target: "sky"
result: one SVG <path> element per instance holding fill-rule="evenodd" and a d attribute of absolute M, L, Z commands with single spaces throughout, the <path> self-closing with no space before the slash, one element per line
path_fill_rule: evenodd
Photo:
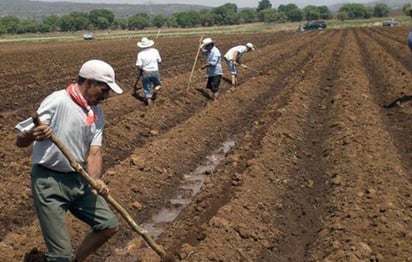
<path fill-rule="evenodd" d="M 177 4 L 175 3 L 184 4 L 195 4 L 208 6 L 215 7 L 220 6 L 226 3 L 235 3 L 239 8 L 248 7 L 256 8 L 260 0 L 199 0 L 37 0 L 35 1 L 52 2 L 70 2 L 93 3 L 114 3 L 121 4 L 119 3 L 132 4 Z M 273 8 L 277 8 L 281 4 L 286 4 L 293 3 L 302 8 L 308 5 L 312 5 L 319 6 L 324 5 L 329 6 L 338 3 L 343 3 L 347 2 L 354 3 L 366 3 L 374 1 L 372 0 L 270 0 Z"/>

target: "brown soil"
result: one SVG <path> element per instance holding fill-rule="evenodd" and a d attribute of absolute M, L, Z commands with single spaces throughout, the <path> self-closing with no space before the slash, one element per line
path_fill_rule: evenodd
<path fill-rule="evenodd" d="M 14 124 L 32 114 L 44 97 L 51 92 L 62 88 L 75 79 L 80 65 L 87 59 L 100 58 L 112 64 L 125 94 L 110 97 L 104 104 L 107 122 L 105 134 L 105 179 L 110 185 L 113 197 L 123 205 L 140 226 L 156 217 L 179 211 L 178 216 L 163 224 L 155 239 L 176 261 L 412 261 L 411 247 L 412 239 L 412 139 L 412 109 L 409 102 L 412 92 L 411 56 L 405 41 L 409 27 L 332 30 L 300 33 L 288 32 L 216 36 L 218 47 L 223 52 L 233 45 L 253 41 L 258 51 L 244 55 L 244 63 L 262 73 L 240 68 L 238 88 L 230 89 L 228 70 L 224 63 L 225 79 L 221 85 L 222 93 L 217 100 L 210 100 L 203 89 L 205 83 L 204 72 L 195 71 L 190 86 L 188 82 L 198 45 L 198 38 L 160 38 L 155 41 L 164 61 L 161 68 L 163 87 L 150 109 L 130 94 L 135 80 L 134 68 L 137 38 L 126 40 L 99 40 L 70 43 L 4 44 L 0 50 L 0 98 L 0 130 L 2 146 L 0 150 L 0 261 L 20 261 L 34 246 L 44 251 L 44 245 L 32 205 L 29 184 L 30 157 L 31 149 L 16 148 Z M 87 261 L 159 261 L 158 257 L 126 223 L 120 216 L 121 231 Z M 217 152 L 226 141 L 234 141 L 234 146 L 212 170 L 205 171 L 206 176 L 199 192 L 182 187 L 183 182 Z M 68 221 L 74 247 L 78 246 L 88 229 L 68 214 Z M 191 201 L 184 204 L 170 202 L 178 194 L 189 196 Z"/>

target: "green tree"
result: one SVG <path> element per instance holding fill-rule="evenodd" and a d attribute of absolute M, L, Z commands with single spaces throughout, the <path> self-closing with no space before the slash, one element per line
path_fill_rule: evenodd
<path fill-rule="evenodd" d="M 113 23 L 114 19 L 114 15 L 112 11 L 104 9 L 94 9 L 89 12 L 88 17 L 90 21 L 94 28 L 102 29 L 103 30 L 109 28 L 112 23 Z"/>
<path fill-rule="evenodd" d="M 198 25 L 200 25 L 200 19 L 197 12 L 195 11 L 188 11 L 184 12 L 180 12 L 176 14 L 176 22 L 178 26 L 183 28 L 194 27 Z"/>
<path fill-rule="evenodd" d="M 133 16 L 128 19 L 128 23 L 127 28 L 130 30 L 142 30 L 147 27 L 150 26 L 150 22 L 151 22 L 149 15 L 145 13 L 139 13 Z"/>
<path fill-rule="evenodd" d="M 391 11 L 391 10 L 388 5 L 381 3 L 380 4 L 376 4 L 373 10 L 373 16 L 376 17 L 387 17 Z"/>
<path fill-rule="evenodd" d="M 373 8 L 371 7 L 366 7 L 365 10 L 365 17 L 363 18 L 367 19 L 373 17 Z"/>
<path fill-rule="evenodd" d="M 17 17 L 9 16 L 5 16 L 7 17 L 0 18 L 0 23 L 3 27 L 5 31 L 5 33 L 10 34 L 15 34 L 17 33 L 19 29 L 20 21 Z"/>
<path fill-rule="evenodd" d="M 43 24 L 48 26 L 50 29 L 50 31 L 57 31 L 60 26 L 61 19 L 57 16 L 55 15 L 51 15 L 53 16 L 48 16 L 43 19 Z"/>
<path fill-rule="evenodd" d="M 45 33 L 50 32 L 58 30 L 56 29 L 51 30 L 53 29 L 48 25 L 43 22 L 42 21 L 39 25 L 38 30 L 40 33 Z"/>
<path fill-rule="evenodd" d="M 295 22 L 302 21 L 304 18 L 304 14 L 302 10 L 300 9 L 293 9 L 295 10 L 291 10 L 287 15 L 289 21 Z"/>
<path fill-rule="evenodd" d="M 1 24 L 0 25 L 0 35 L 2 35 L 6 33 L 7 32 L 5 26 Z"/>
<path fill-rule="evenodd" d="M 98 17 L 95 23 L 92 23 L 93 27 L 98 29 L 103 30 L 108 29 L 112 23 L 111 23 L 106 19 L 108 18 L 102 17 Z"/>
<path fill-rule="evenodd" d="M 215 23 L 213 15 L 211 11 L 212 10 L 207 9 L 203 9 L 198 12 L 199 16 L 200 24 L 205 27 L 206 26 L 213 26 Z"/>
<path fill-rule="evenodd" d="M 364 5 L 356 3 L 350 3 L 344 5 L 340 8 L 338 13 L 345 12 L 347 15 L 347 19 L 362 19 L 369 18 L 372 16 L 373 10 L 364 6 Z"/>
<path fill-rule="evenodd" d="M 212 9 L 212 13 L 214 18 L 215 23 L 218 25 L 231 25 L 238 24 L 239 18 L 238 14 L 237 13 L 237 9 L 238 9 L 236 4 L 228 3 L 221 6 Z"/>
<path fill-rule="evenodd" d="M 173 16 L 168 17 L 167 21 L 166 22 L 167 26 L 170 28 L 174 28 L 178 27 L 176 14 L 171 15 Z"/>
<path fill-rule="evenodd" d="M 255 9 L 249 8 L 244 8 L 239 11 L 239 16 L 240 22 L 247 23 L 251 23 L 257 21 L 257 12 Z"/>
<path fill-rule="evenodd" d="M 412 17 L 412 12 L 411 3 L 406 3 L 408 4 L 403 5 L 403 8 L 402 9 L 405 15 L 410 16 Z"/>
<path fill-rule="evenodd" d="M 328 7 L 326 6 L 320 6 L 318 7 L 320 14 L 320 19 L 331 19 L 333 17 L 332 13 Z"/>
<path fill-rule="evenodd" d="M 260 12 L 262 16 L 263 22 L 268 23 L 272 23 L 277 21 L 277 11 L 274 9 L 265 9 L 261 11 Z"/>
<path fill-rule="evenodd" d="M 341 10 L 337 13 L 337 19 L 341 21 L 344 21 L 348 19 L 349 17 L 348 13 L 346 11 L 342 10 Z"/>
<path fill-rule="evenodd" d="M 288 17 L 282 12 L 277 12 L 277 13 L 276 17 L 277 15 L 276 21 L 279 23 L 284 23 L 288 21 Z"/>
<path fill-rule="evenodd" d="M 258 4 L 258 6 L 256 10 L 258 12 L 262 11 L 266 9 L 271 9 L 272 7 L 272 5 L 270 1 L 268 0 L 261 0 Z"/>
<path fill-rule="evenodd" d="M 120 29 L 124 30 L 127 29 L 127 25 L 128 23 L 127 19 L 123 18 L 116 18 L 113 22 L 111 26 L 112 29 Z"/>
<path fill-rule="evenodd" d="M 22 34 L 25 33 L 35 33 L 39 32 L 40 22 L 35 20 L 22 20 L 20 23 L 20 27 L 19 27 L 21 31 L 17 32 Z"/>
<path fill-rule="evenodd" d="M 72 16 L 68 15 L 63 15 L 60 21 L 60 27 L 61 31 L 65 32 L 69 31 L 73 31 L 75 30 L 74 23 L 74 18 Z"/>
<path fill-rule="evenodd" d="M 63 16 L 61 19 L 60 27 L 62 31 L 77 31 L 86 29 L 90 29 L 90 22 L 88 18 L 88 14 L 87 13 L 79 12 L 73 12 L 68 15 Z"/>
<path fill-rule="evenodd" d="M 152 23 L 152 24 L 158 28 L 161 28 L 164 24 L 165 26 L 166 21 L 166 17 L 160 14 L 158 15 L 157 15 L 153 18 Z"/>
<path fill-rule="evenodd" d="M 295 22 L 298 21 L 302 21 L 304 17 L 304 13 L 301 9 L 300 10 L 296 4 L 288 4 L 286 5 L 279 5 L 278 10 L 278 12 L 281 12 L 285 14 L 289 21 Z"/>
<path fill-rule="evenodd" d="M 304 15 L 307 20 L 315 20 L 320 19 L 320 11 L 318 7 L 317 6 L 309 5 L 303 9 Z"/>

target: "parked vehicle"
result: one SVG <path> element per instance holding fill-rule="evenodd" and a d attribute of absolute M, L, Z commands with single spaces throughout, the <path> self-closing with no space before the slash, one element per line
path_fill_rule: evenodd
<path fill-rule="evenodd" d="M 400 23 L 398 21 L 392 18 L 393 19 L 383 21 L 382 25 L 385 26 L 391 26 L 389 27 L 398 26 Z"/>
<path fill-rule="evenodd" d="M 91 32 L 86 32 L 83 36 L 84 40 L 90 40 L 94 39 L 94 34 Z"/>
<path fill-rule="evenodd" d="M 300 31 L 313 30 L 317 29 L 318 30 L 325 29 L 327 26 L 325 21 L 321 20 L 315 20 L 311 21 L 307 21 L 309 22 L 303 24 L 299 26 L 298 30 Z"/>

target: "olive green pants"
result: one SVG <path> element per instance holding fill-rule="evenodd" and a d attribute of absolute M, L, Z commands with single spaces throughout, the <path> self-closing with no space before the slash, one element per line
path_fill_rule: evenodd
<path fill-rule="evenodd" d="M 92 193 L 91 188 L 84 180 L 81 176 L 74 172 L 70 173 L 62 173 L 51 170 L 39 165 L 33 165 L 31 176 L 31 186 L 34 204 L 40 224 L 44 240 L 48 250 L 46 253 L 47 261 L 60 261 L 58 262 L 72 261 L 73 254 L 70 236 L 65 222 L 67 211 L 69 211 L 77 218 L 89 225 L 93 231 L 99 231 L 105 229 L 115 229 L 118 225 L 117 218 L 111 210 L 103 197 Z"/>

